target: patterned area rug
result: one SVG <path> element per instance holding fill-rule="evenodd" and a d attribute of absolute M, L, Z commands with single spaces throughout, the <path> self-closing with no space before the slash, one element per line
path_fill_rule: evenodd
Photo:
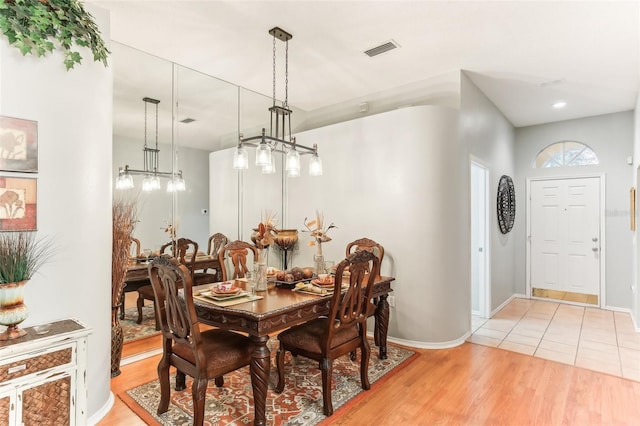
<path fill-rule="evenodd" d="M 125 319 L 120 321 L 123 329 L 125 343 L 131 341 L 149 337 L 160 333 L 160 331 L 156 331 L 155 328 L 154 309 L 153 305 L 143 306 L 143 319 L 141 324 L 136 323 L 138 316 L 137 308 L 135 307 L 125 309 Z"/>
<path fill-rule="evenodd" d="M 294 361 L 288 352 L 285 361 L 285 388 L 282 394 L 274 393 L 273 388 L 276 381 L 276 369 L 272 362 L 269 390 L 267 394 L 267 424 L 275 426 L 284 425 L 306 426 L 315 425 L 326 419 L 322 412 L 322 398 L 321 373 L 316 362 L 297 356 Z M 251 424 L 253 417 L 253 398 L 248 366 L 224 376 L 225 386 L 218 389 L 212 381 L 208 385 L 205 406 L 205 425 L 242 425 Z M 119 396 L 130 408 L 146 422 L 153 425 L 157 424 L 171 426 L 192 424 L 192 412 L 191 380 L 187 376 L 187 388 L 179 393 L 174 390 L 175 373 L 172 368 L 171 379 L 171 401 L 168 412 L 161 415 L 156 414 L 160 393 L 159 384 L 156 380 L 127 391 Z M 367 391 L 362 390 L 360 382 L 359 359 L 351 361 L 349 356 L 342 357 L 334 363 L 332 387 L 332 397 L 334 408 L 334 417 L 338 409 L 359 395 L 365 396 Z M 372 345 L 369 376 L 373 389 L 409 363 L 416 354 L 412 351 L 394 346 L 388 346 L 388 360 L 379 360 L 377 348 Z M 277 339 L 271 339 L 269 345 L 274 359 Z"/>

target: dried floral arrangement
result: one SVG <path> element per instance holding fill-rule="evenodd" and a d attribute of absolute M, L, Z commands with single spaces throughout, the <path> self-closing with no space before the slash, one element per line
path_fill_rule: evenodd
<path fill-rule="evenodd" d="M 312 238 L 307 245 L 312 246 L 317 246 L 317 250 L 318 254 L 322 254 L 321 244 L 324 242 L 328 242 L 332 240 L 328 235 L 328 231 L 333 228 L 338 228 L 332 223 L 325 227 L 324 224 L 325 222 L 323 213 L 316 211 L 316 220 L 309 220 L 305 217 L 304 224 L 307 229 L 302 232 L 309 232 Z"/>
<path fill-rule="evenodd" d="M 271 245 L 274 243 L 274 238 L 277 234 L 278 231 L 276 227 L 277 226 L 275 216 L 271 211 L 267 211 L 264 218 L 261 218 L 261 222 L 258 224 L 256 233 L 254 235 L 256 245 L 260 250 Z"/>
<path fill-rule="evenodd" d="M 131 200 L 114 200 L 112 208 L 112 219 L 113 223 L 112 228 L 112 306 L 119 306 L 127 270 L 129 254 L 132 242 L 133 231 L 137 220 L 137 213 L 136 202 Z M 112 321 L 116 320 L 112 317 Z"/>

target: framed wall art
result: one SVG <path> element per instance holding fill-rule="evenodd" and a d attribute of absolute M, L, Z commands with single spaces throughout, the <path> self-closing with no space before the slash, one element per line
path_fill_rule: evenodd
<path fill-rule="evenodd" d="M 31 120 L 2 116 L 0 116 L 0 170 L 4 171 L 25 172 L 38 172 L 38 151 L 37 122 Z"/>
<path fill-rule="evenodd" d="M 37 230 L 37 179 L 33 178 L 14 178 L 3 176 L 0 179 L 0 231 Z"/>

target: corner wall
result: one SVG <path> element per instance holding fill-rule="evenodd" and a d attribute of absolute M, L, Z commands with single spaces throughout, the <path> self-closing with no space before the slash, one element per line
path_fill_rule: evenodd
<path fill-rule="evenodd" d="M 55 52 L 42 59 L 31 55 L 25 57 L 2 36 L 0 40 L 0 114 L 38 121 L 38 143 L 39 173 L 33 174 L 0 173 L 5 176 L 37 178 L 38 236 L 54 236 L 57 252 L 52 261 L 43 266 L 26 286 L 25 301 L 31 313 L 23 326 L 47 323 L 66 318 L 76 318 L 93 330 L 88 343 L 88 415 L 90 419 L 101 409 L 107 409 L 110 396 L 111 216 L 112 70 L 92 61 L 92 54 L 87 50 L 82 50 L 83 64 L 66 72 L 61 53 Z M 104 10 L 87 6 L 101 29 L 104 40 L 109 41 L 109 15 Z"/>
<path fill-rule="evenodd" d="M 515 246 L 521 243 L 517 237 L 518 229 L 524 229 L 524 204 L 521 198 L 516 199 L 516 216 L 513 229 L 510 233 L 503 235 L 499 229 L 496 210 L 497 188 L 501 175 L 508 175 L 515 179 L 514 156 L 515 131 L 511 124 L 497 108 L 480 90 L 463 71 L 461 77 L 461 137 L 467 145 L 469 154 L 473 159 L 489 169 L 489 235 L 491 310 L 494 310 L 516 293 L 524 293 L 524 288 L 520 289 L 516 287 Z M 522 196 L 522 188 L 516 185 L 516 196 Z M 471 249 L 466 247 L 467 253 Z"/>

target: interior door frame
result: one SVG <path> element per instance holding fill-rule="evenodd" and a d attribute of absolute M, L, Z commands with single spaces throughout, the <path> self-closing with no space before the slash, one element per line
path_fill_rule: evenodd
<path fill-rule="evenodd" d="M 484 285 L 479 288 L 479 315 L 484 318 L 489 318 L 491 311 L 491 276 L 490 247 L 491 243 L 489 222 L 490 220 L 490 192 L 490 168 L 479 159 L 471 155 L 469 163 L 470 186 L 473 183 L 471 169 L 475 166 L 482 169 L 484 178 L 484 186 L 485 190 L 484 197 L 484 222 L 481 226 L 484 236 L 484 246 L 483 250 L 484 256 L 484 273 L 483 275 Z M 471 268 L 470 275 L 470 285 L 473 285 L 473 268 Z M 472 219 L 470 216 L 470 226 L 471 232 L 474 232 Z M 471 194 L 470 197 L 470 214 L 474 215 L 471 201 Z M 470 252 L 473 251 L 472 243 L 470 239 Z M 473 252 L 469 254 L 473 257 Z M 472 314 L 476 314 L 472 309 Z"/>
<path fill-rule="evenodd" d="M 531 182 L 536 181 L 563 180 L 589 178 L 598 178 L 600 183 L 599 187 L 600 195 L 599 199 L 600 221 L 600 280 L 598 300 L 598 307 L 603 308 L 606 304 L 606 235 L 605 219 L 606 181 L 606 175 L 603 173 L 593 174 L 565 175 L 556 176 L 530 177 L 526 178 L 526 242 L 525 269 L 526 281 L 525 286 L 526 296 L 531 299 L 532 297 L 531 274 Z M 565 302 L 569 304 L 574 302 Z"/>

